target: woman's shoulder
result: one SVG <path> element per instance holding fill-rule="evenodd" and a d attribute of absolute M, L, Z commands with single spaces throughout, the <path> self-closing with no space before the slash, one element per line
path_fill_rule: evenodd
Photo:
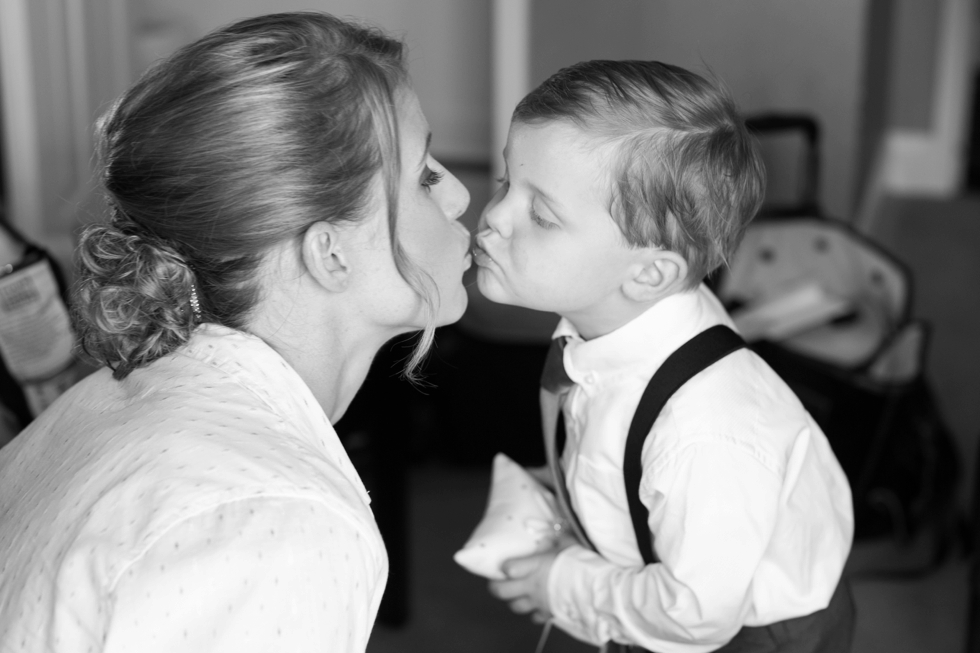
<path fill-rule="evenodd" d="M 15 501 L 4 526 L 24 527 L 35 539 L 59 550 L 79 542 L 102 542 L 91 555 L 101 558 L 106 580 L 171 528 L 230 504 L 267 505 L 278 499 L 294 505 L 328 506 L 367 533 L 374 527 L 366 494 L 332 428 L 325 420 L 315 434 L 306 422 L 278 412 L 233 378 L 200 370 L 194 363 L 186 371 L 200 375 L 198 382 L 190 382 L 187 375 L 148 374 L 160 361 L 120 382 L 112 379 L 109 369 L 96 372 L 71 390 L 0 453 L 0 507 Z"/>
<path fill-rule="evenodd" d="M 91 424 L 92 428 L 100 431 L 124 425 L 137 438 L 158 438 L 166 434 L 212 438 L 226 435 L 249 436 L 290 430 L 296 423 L 308 428 L 314 420 L 319 427 L 327 422 L 304 382 L 269 346 L 253 336 L 214 325 L 204 325 L 186 345 L 145 367 L 137 369 L 120 380 L 114 379 L 111 370 L 103 368 L 73 387 L 55 406 L 47 421 L 61 421 L 63 428 Z"/>
<path fill-rule="evenodd" d="M 121 519 L 124 514 L 142 524 L 138 530 L 124 534 L 128 539 L 120 542 L 121 550 L 139 551 L 176 525 L 201 515 L 220 512 L 224 505 L 266 506 L 280 500 L 295 506 L 309 505 L 328 506 L 364 528 L 374 527 L 365 491 L 345 454 L 334 455 L 330 448 L 317 446 L 311 434 L 261 403 L 249 402 L 237 389 L 219 386 L 216 393 L 172 393 L 170 397 L 157 399 L 158 405 L 129 423 L 140 428 L 138 436 L 124 427 L 117 432 L 117 445 L 109 447 L 103 465 L 112 481 L 93 503 L 88 528 L 100 529 Z M 315 437 L 325 440 L 337 439 L 329 425 Z"/>
<path fill-rule="evenodd" d="M 96 478 L 90 485 L 99 490 L 90 497 L 93 514 L 103 510 L 108 520 L 121 507 L 174 518 L 229 501 L 242 501 L 254 497 L 277 496 L 332 501 L 353 505 L 366 504 L 366 493 L 334 430 L 318 407 L 284 392 L 281 369 L 262 378 L 247 368 L 253 362 L 244 357 L 240 366 L 231 364 L 238 359 L 224 351 L 225 361 L 216 361 L 191 352 L 164 357 L 118 381 L 112 378 L 110 370 L 99 370 L 73 388 L 25 434 L 32 450 L 44 449 L 46 460 L 64 460 L 78 478 Z"/>

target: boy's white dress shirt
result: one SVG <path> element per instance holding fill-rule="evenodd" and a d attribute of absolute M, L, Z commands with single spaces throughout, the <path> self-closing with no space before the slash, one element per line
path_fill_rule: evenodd
<path fill-rule="evenodd" d="M 213 325 L 203 325 L 186 346 L 117 382 L 105 368 L 76 385 L 0 452 L 0 651 L 76 653 L 267 652 L 364 652 L 387 577 L 387 557 L 369 506 L 368 496 L 336 434 L 308 387 L 277 353 L 256 337 Z"/>
<path fill-rule="evenodd" d="M 549 597 L 556 624 L 577 637 L 597 644 L 613 639 L 664 653 L 710 651 L 730 640 L 743 625 L 758 626 L 806 615 L 826 607 L 837 584 L 854 535 L 850 487 L 823 433 L 782 380 L 754 352 L 740 349 L 693 378 L 668 401 L 645 443 L 640 497 L 650 512 L 649 524 L 660 563 L 644 567 L 636 544 L 623 483 L 622 464 L 628 428 L 641 395 L 654 372 L 671 353 L 696 334 L 716 324 L 733 324 L 715 296 L 703 285 L 695 291 L 669 296 L 629 323 L 605 336 L 584 342 L 569 322 L 562 319 L 554 335 L 571 337 L 563 352 L 566 371 L 576 384 L 564 404 L 567 440 L 562 459 L 572 504 L 600 555 L 576 545 L 560 552 L 549 576 Z"/>

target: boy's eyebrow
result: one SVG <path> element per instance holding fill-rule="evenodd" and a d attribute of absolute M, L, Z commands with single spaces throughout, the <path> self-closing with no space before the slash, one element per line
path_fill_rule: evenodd
<path fill-rule="evenodd" d="M 564 206 L 562 202 L 558 201 L 556 197 L 547 192 L 537 185 L 530 181 L 526 183 L 530 189 L 535 193 L 539 195 L 544 199 L 546 203 L 560 207 Z M 509 144 L 503 148 L 504 167 L 505 175 L 509 172 L 508 170 L 507 159 Z"/>
<path fill-rule="evenodd" d="M 541 196 L 548 204 L 555 205 L 561 207 L 563 203 L 543 189 L 537 185 L 531 182 L 528 182 L 528 186 L 537 194 Z"/>

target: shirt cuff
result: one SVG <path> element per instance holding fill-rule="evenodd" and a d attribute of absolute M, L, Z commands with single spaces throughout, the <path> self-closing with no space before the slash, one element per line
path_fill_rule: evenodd
<path fill-rule="evenodd" d="M 597 603 L 591 581 L 595 574 L 613 573 L 617 568 L 596 553 L 578 545 L 572 545 L 559 553 L 552 566 L 548 580 L 548 598 L 555 625 L 577 639 L 599 647 L 610 639 L 623 643 L 630 643 L 613 623 L 601 617 L 594 607 Z M 594 570 L 585 570 L 592 566 Z"/>

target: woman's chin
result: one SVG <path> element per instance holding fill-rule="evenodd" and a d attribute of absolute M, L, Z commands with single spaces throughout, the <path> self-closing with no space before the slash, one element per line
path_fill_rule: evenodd
<path fill-rule="evenodd" d="M 459 292 L 453 297 L 453 301 L 444 306 L 440 307 L 440 313 L 436 322 L 436 326 L 445 326 L 456 322 L 460 320 L 465 312 L 468 305 L 469 297 L 464 287 L 460 285 Z"/>

